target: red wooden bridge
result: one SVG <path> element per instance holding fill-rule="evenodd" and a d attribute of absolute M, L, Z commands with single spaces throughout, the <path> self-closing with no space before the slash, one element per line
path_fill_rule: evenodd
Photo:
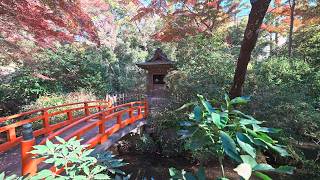
<path fill-rule="evenodd" d="M 0 123 L 4 124 L 0 129 L 0 134 L 6 137 L 4 141 L 0 143 L 0 172 L 4 171 L 10 174 L 26 175 L 27 173 L 34 174 L 41 166 L 43 159 L 34 159 L 28 152 L 32 150 L 33 145 L 45 144 L 47 139 L 52 140 L 56 135 L 68 140 L 74 137 L 83 139 L 81 143 L 89 145 L 88 148 L 105 149 L 109 147 L 123 136 L 146 123 L 146 118 L 148 115 L 148 103 L 145 99 L 135 100 L 135 101 L 119 103 L 116 106 L 111 100 L 100 100 L 68 104 L 35 110 L 0 118 Z M 33 136 L 30 137 L 23 135 L 27 130 L 32 131 Z M 32 127 L 34 131 L 30 128 Z"/>

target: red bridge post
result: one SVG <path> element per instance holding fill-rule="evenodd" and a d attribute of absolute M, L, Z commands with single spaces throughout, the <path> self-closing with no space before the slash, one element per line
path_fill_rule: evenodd
<path fill-rule="evenodd" d="M 148 100 L 148 96 L 145 96 L 144 103 L 144 107 L 145 105 L 144 109 L 145 113 L 144 111 L 144 118 L 147 118 L 149 114 L 149 107 Z"/>
<path fill-rule="evenodd" d="M 22 133 L 23 139 L 21 142 L 21 153 L 22 169 L 21 174 L 24 176 L 29 174 L 31 176 L 36 174 L 37 170 L 37 168 L 36 159 L 32 159 L 33 155 L 29 153 L 29 152 L 33 150 L 33 146 L 35 145 L 35 139 L 33 135 L 32 124 L 28 123 L 30 124 L 27 124 L 23 125 L 23 129 Z"/>
<path fill-rule="evenodd" d="M 123 128 L 122 117 L 122 113 L 118 113 L 117 116 L 117 124 L 119 124 L 119 127 L 122 128 Z"/>
<path fill-rule="evenodd" d="M 68 111 L 67 114 L 67 120 L 70 121 L 70 124 L 73 120 L 73 116 L 72 111 Z"/>
<path fill-rule="evenodd" d="M 106 113 L 104 112 L 103 111 L 99 117 L 99 121 L 102 123 L 99 125 L 99 133 L 101 136 L 100 140 L 100 144 L 101 144 L 106 141 L 108 137 L 105 135 L 105 119 Z"/>
<path fill-rule="evenodd" d="M 43 120 L 43 126 L 45 130 L 45 134 L 48 136 L 51 132 L 50 128 L 49 115 L 48 111 L 46 110 L 42 110 Z"/>
<path fill-rule="evenodd" d="M 84 105 L 85 111 L 85 115 L 88 116 L 90 115 L 90 112 L 89 107 L 87 102 L 85 102 Z"/>
<path fill-rule="evenodd" d="M 129 111 L 129 115 L 130 123 L 133 123 L 134 121 L 133 117 L 134 119 L 133 115 L 134 111 L 134 103 L 131 102 L 130 104 Z"/>

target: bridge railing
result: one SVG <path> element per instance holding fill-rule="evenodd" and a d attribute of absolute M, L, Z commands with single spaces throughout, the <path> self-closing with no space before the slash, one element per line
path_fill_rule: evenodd
<path fill-rule="evenodd" d="M 119 105 L 110 108 L 87 116 L 82 118 L 77 121 L 72 123 L 67 126 L 62 128 L 51 134 L 45 139 L 43 139 L 39 144 L 41 145 L 45 144 L 47 139 L 50 140 L 54 138 L 55 136 L 59 136 L 78 125 L 84 122 L 89 122 L 75 130 L 71 133 L 66 135 L 63 139 L 68 140 L 73 137 L 77 137 L 79 139 L 91 130 L 98 127 L 98 131 L 93 136 L 86 140 L 83 144 L 87 144 L 88 149 L 95 147 L 96 145 L 104 143 L 108 138 L 110 136 L 119 130 L 136 121 L 146 118 L 148 115 L 148 102 L 145 100 L 141 101 L 137 101 Z M 26 175 L 28 174 L 32 175 L 36 173 L 39 165 L 45 158 L 40 158 L 36 159 L 34 154 L 27 153 L 32 150 L 32 146 L 35 145 L 35 138 L 33 137 L 22 141 L 21 145 L 22 167 L 22 175 Z M 116 122 L 110 127 L 106 127 L 106 122 L 110 121 L 116 119 Z M 54 167 L 49 168 L 56 173 L 60 174 L 63 169 L 57 169 Z M 127 117 L 123 115 L 127 113 Z"/>
<path fill-rule="evenodd" d="M 21 133 L 23 125 L 30 123 L 36 123 L 41 126 L 33 133 L 37 137 L 43 135 L 47 135 L 56 130 L 78 120 L 82 117 L 90 115 L 92 111 L 93 112 L 100 111 L 112 107 L 112 102 L 109 100 L 98 100 L 94 101 L 91 101 L 67 104 L 35 110 L 33 110 L 13 115 L 5 117 L 0 117 L 0 123 L 3 124 L 7 124 L 7 125 L 0 127 L 0 133 L 3 137 L 6 133 L 6 140 L 0 144 L 0 153 L 8 150 L 12 148 L 21 142 L 22 138 Z M 56 117 L 62 115 L 66 116 L 57 122 L 51 120 Z"/>

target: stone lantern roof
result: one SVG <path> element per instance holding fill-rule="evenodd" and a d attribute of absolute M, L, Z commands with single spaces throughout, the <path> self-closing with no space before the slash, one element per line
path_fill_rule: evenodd
<path fill-rule="evenodd" d="M 137 66 L 143 69 L 147 69 L 146 70 L 153 68 L 164 68 L 166 69 L 173 68 L 175 63 L 172 61 L 168 59 L 167 55 L 163 53 L 163 51 L 159 48 L 157 48 L 154 55 L 151 59 L 146 61 L 142 63 L 137 63 Z"/>

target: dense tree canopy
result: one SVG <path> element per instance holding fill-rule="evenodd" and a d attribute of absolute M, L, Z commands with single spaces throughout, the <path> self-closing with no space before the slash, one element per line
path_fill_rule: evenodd
<path fill-rule="evenodd" d="M 62 0 L 46 1 L 36 1 L 22 0 L 20 1 L 6 0 L 1 2 L 0 6 L 1 12 L 1 32 L 2 36 L 9 40 L 14 42 L 20 38 L 28 38 L 35 41 L 40 45 L 49 45 L 53 39 L 57 39 L 61 41 L 71 42 L 74 41 L 74 36 L 77 35 L 85 36 L 89 39 L 98 44 L 100 44 L 97 34 L 97 31 L 89 15 L 81 8 L 81 4 L 87 5 L 98 5 L 88 1 L 76 1 L 74 2 Z M 107 5 L 102 3 L 103 6 Z"/>
<path fill-rule="evenodd" d="M 200 1 L 200 2 L 192 0 L 177 0 L 169 2 L 162 0 L 153 0 L 148 6 L 140 8 L 137 13 L 133 18 L 133 20 L 140 20 L 145 17 L 149 15 L 156 15 L 160 16 L 163 20 L 162 28 L 157 31 L 153 36 L 156 39 L 162 41 L 176 41 L 191 35 L 195 35 L 199 33 L 210 34 L 224 23 L 229 22 L 235 13 L 236 14 L 238 12 L 239 2 L 215 0 L 216 1 Z"/>

